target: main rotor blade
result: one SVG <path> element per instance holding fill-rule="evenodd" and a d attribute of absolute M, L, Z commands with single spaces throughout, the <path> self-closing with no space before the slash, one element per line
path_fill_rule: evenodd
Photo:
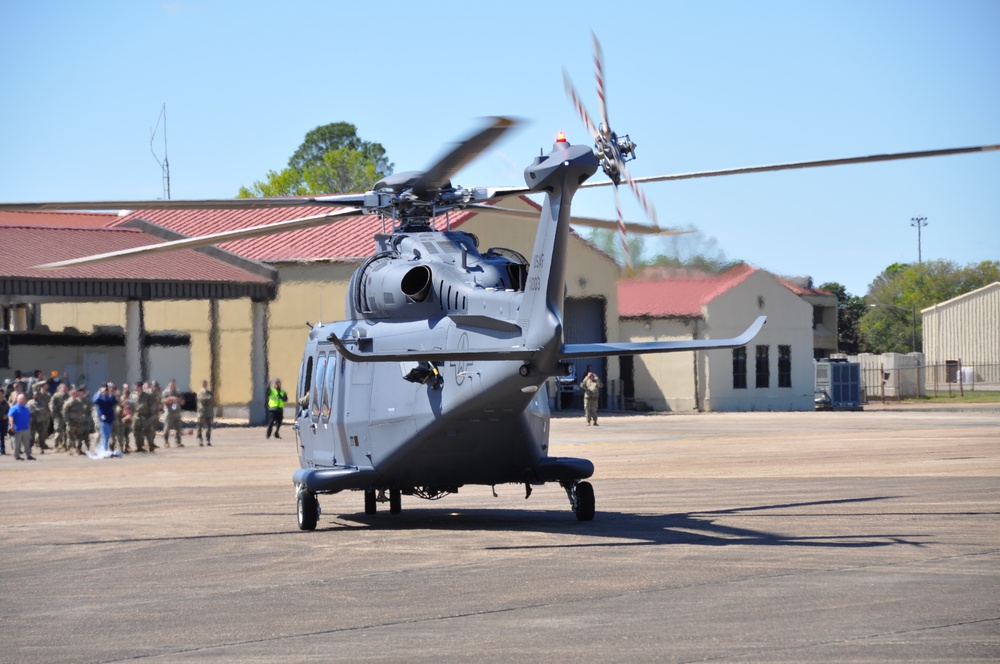
<path fill-rule="evenodd" d="M 594 49 L 594 58 L 596 85 L 599 102 L 599 107 L 602 123 L 601 129 L 605 135 L 610 135 L 611 131 L 606 105 L 604 77 L 604 73 L 603 52 L 599 41 L 595 33 L 591 30 Z"/>
<path fill-rule="evenodd" d="M 979 146 L 884 154 L 834 159 L 820 160 L 738 168 L 667 175 L 633 178 L 629 181 L 635 184 L 743 174 L 853 164 L 955 155 L 1000 150 L 1000 144 Z M 607 186 L 614 184 L 610 181 L 589 182 L 582 184 L 580 188 Z"/>
<path fill-rule="evenodd" d="M 333 221 L 364 214 L 362 210 L 349 208 L 323 215 L 287 220 L 270 224 L 165 242 L 157 244 L 39 265 L 36 269 L 48 270 L 97 263 L 127 257 L 153 254 L 212 245 L 235 240 L 257 237 L 310 228 L 327 224 Z"/>
<path fill-rule="evenodd" d="M 347 206 L 347 201 L 336 200 L 334 195 L 324 197 L 294 198 L 243 198 L 221 199 L 183 200 L 98 201 L 0 203 L 0 211 L 43 211 L 48 210 L 63 211 L 68 210 L 85 211 L 132 210 L 155 209 L 184 210 L 193 209 L 253 209 L 283 207 L 296 207 L 326 205 Z"/>
<path fill-rule="evenodd" d="M 470 162 L 508 131 L 518 124 L 516 119 L 504 117 L 495 117 L 490 119 L 489 125 L 480 131 L 459 143 L 419 177 L 411 189 L 419 196 L 424 196 L 430 193 L 435 192 L 448 183 L 453 175 Z"/>
<path fill-rule="evenodd" d="M 623 222 L 628 232 L 640 235 L 658 235 L 665 236 L 692 233 L 696 231 L 692 230 L 664 229 L 634 222 Z M 536 220 L 540 217 L 538 212 L 499 207 L 491 205 L 470 204 L 465 208 L 488 212 L 495 212 L 505 216 Z M 612 230 L 618 230 L 619 226 L 617 221 L 588 217 L 584 217 L 573 215 L 569 222 L 575 226 L 582 226 Z"/>
<path fill-rule="evenodd" d="M 563 73 L 565 90 L 578 114 L 585 126 L 592 139 L 598 143 L 599 134 L 598 130 L 591 119 L 573 85 L 569 77 L 568 73 L 564 68 Z"/>

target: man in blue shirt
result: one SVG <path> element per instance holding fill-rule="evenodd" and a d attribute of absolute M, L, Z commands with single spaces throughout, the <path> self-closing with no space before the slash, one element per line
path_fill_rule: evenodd
<path fill-rule="evenodd" d="M 97 395 L 93 398 L 93 402 L 97 410 L 101 428 L 101 443 L 98 453 L 102 456 L 110 456 L 109 443 L 115 418 L 115 409 L 119 400 L 114 395 L 114 386 L 111 382 L 101 387 Z"/>
<path fill-rule="evenodd" d="M 26 404 L 27 400 L 25 395 L 22 393 L 17 396 L 16 404 L 8 410 L 8 417 L 13 431 L 15 458 L 22 461 L 21 453 L 22 447 L 28 460 L 35 460 L 31 453 L 31 432 L 30 428 L 31 414 Z"/>

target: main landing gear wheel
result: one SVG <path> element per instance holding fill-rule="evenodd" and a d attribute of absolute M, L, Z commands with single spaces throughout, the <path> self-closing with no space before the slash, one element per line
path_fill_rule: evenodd
<path fill-rule="evenodd" d="M 390 514 L 399 514 L 401 511 L 401 490 L 393 488 L 389 492 Z"/>
<path fill-rule="evenodd" d="M 300 530 L 311 531 L 316 529 L 319 515 L 319 504 L 316 495 L 306 490 L 300 490 L 297 494 L 297 514 L 298 526 Z"/>
<path fill-rule="evenodd" d="M 592 521 L 595 515 L 595 495 L 592 485 L 588 482 L 580 482 L 575 486 L 576 502 L 575 511 L 577 519 L 581 521 Z"/>
<path fill-rule="evenodd" d="M 364 511 L 366 515 L 375 515 L 377 511 L 377 497 L 375 489 L 368 489 L 364 491 Z"/>

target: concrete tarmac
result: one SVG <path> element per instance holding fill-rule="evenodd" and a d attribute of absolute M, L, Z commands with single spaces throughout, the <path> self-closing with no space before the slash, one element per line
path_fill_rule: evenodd
<path fill-rule="evenodd" d="M 602 418 L 600 427 L 587 427 L 581 417 L 552 420 L 552 455 L 588 457 L 595 462 L 596 519 L 588 524 L 576 521 L 558 485 L 537 486 L 528 501 L 521 486 L 468 487 L 435 503 L 404 496 L 402 514 L 365 516 L 359 491 L 321 497 L 323 512 L 317 532 L 298 532 L 291 476 L 298 465 L 290 428 L 282 440 L 265 440 L 262 428 L 217 429 L 213 448 L 187 447 L 100 461 L 49 452 L 32 462 L 0 456 L 0 662 L 193 661 L 598 661 L 883 662 L 1000 661 L 1000 411 L 988 408 L 973 411 L 933 412 L 892 409 L 854 413 L 677 414 Z"/>

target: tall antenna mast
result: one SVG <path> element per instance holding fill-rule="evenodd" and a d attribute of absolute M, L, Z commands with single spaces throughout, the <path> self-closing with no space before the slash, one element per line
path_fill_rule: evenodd
<path fill-rule="evenodd" d="M 167 156 L 166 110 L 165 101 L 155 127 L 151 130 L 150 145 L 151 152 L 162 170 L 163 190 L 164 199 L 168 200 L 171 198 L 170 191 L 170 181 L 169 164 Z M 161 162 L 153 147 L 156 131 L 160 125 L 161 119 L 163 124 L 163 138 L 164 156 Z"/>

